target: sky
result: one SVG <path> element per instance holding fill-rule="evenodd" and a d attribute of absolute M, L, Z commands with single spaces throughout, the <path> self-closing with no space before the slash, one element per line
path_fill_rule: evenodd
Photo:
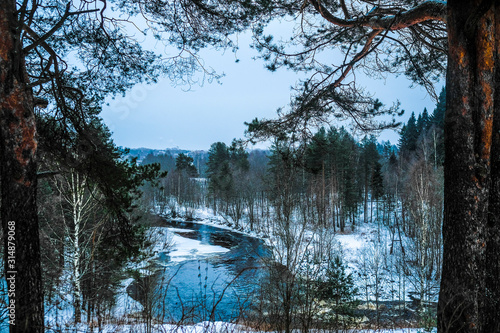
<path fill-rule="evenodd" d="M 112 138 L 118 146 L 133 148 L 143 147 L 152 149 L 179 148 L 193 150 L 208 150 L 212 143 L 220 141 L 230 144 L 233 138 L 244 138 L 245 123 L 255 118 L 275 118 L 277 109 L 288 105 L 290 101 L 291 88 L 300 78 L 299 74 L 283 69 L 273 72 L 266 70 L 262 60 L 251 59 L 256 56 L 258 52 L 246 46 L 250 41 L 249 37 L 241 36 L 239 44 L 240 48 L 237 55 L 229 51 L 202 50 L 202 58 L 206 65 L 225 75 L 221 80 L 221 84 L 214 82 L 190 86 L 174 86 L 166 77 L 153 85 L 137 85 L 124 96 L 108 99 L 101 115 L 104 121 L 113 133 Z M 406 122 L 413 110 L 418 115 L 426 106 L 431 114 L 436 102 L 430 98 L 425 89 L 420 87 L 410 88 L 411 83 L 403 77 L 391 77 L 386 80 L 365 79 L 360 83 L 388 106 L 397 100 L 401 101 L 401 108 L 407 111 L 398 121 Z M 382 132 L 378 140 L 389 140 L 395 144 L 400 136 L 393 130 Z M 265 148 L 267 144 L 258 144 L 256 148 Z"/>

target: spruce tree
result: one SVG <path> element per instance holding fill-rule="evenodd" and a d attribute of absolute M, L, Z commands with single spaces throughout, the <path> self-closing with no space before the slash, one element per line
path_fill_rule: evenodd
<path fill-rule="evenodd" d="M 444 129 L 444 124 L 446 108 L 446 92 L 445 87 L 443 87 L 440 93 L 437 104 L 431 116 L 431 120 L 432 124 L 441 129 Z"/>
<path fill-rule="evenodd" d="M 430 128 L 431 126 L 430 140 L 434 149 L 433 150 L 433 155 L 435 167 L 443 166 L 445 155 L 445 148 L 444 143 L 445 139 L 444 135 L 445 123 L 444 125 L 446 106 L 446 92 L 444 87 L 439 96 L 439 98 L 435 108 L 430 118 Z"/>
<path fill-rule="evenodd" d="M 334 314 L 331 319 L 332 322 L 337 329 L 342 327 L 344 328 L 350 324 L 347 318 L 351 318 L 354 314 L 354 300 L 358 292 L 357 288 L 354 285 L 354 279 L 351 273 L 347 273 L 347 268 L 340 257 L 336 255 L 328 261 L 328 264 L 325 275 L 326 280 L 321 291 L 322 295 L 325 299 L 331 300 Z"/>
<path fill-rule="evenodd" d="M 327 160 L 328 152 L 328 140 L 326 135 L 326 131 L 323 126 L 311 139 L 310 143 L 307 146 L 305 157 L 305 166 L 308 170 L 314 174 L 318 174 L 325 170 L 325 164 Z"/>
<path fill-rule="evenodd" d="M 372 185 L 371 180 L 373 176 L 373 169 L 375 164 L 380 157 L 377 148 L 377 143 L 376 138 L 373 134 L 369 137 L 365 136 L 361 143 L 361 152 L 362 176 L 364 188 L 364 223 L 368 222 L 368 213 L 368 199 L 369 193 L 371 190 L 372 198 L 373 203 L 373 189 Z"/>
<path fill-rule="evenodd" d="M 419 137 L 419 133 L 415 116 L 413 111 L 410 117 L 401 134 L 399 145 L 400 150 L 402 155 L 407 155 L 416 150 L 418 137 Z"/>

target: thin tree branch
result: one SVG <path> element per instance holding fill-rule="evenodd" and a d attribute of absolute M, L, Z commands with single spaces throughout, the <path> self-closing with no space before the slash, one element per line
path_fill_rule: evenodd
<path fill-rule="evenodd" d="M 57 175 L 61 173 L 61 171 L 44 171 L 37 173 L 37 178 L 40 179 L 46 178 Z"/>
<path fill-rule="evenodd" d="M 66 7 L 65 13 L 57 23 L 46 33 L 38 39 L 34 41 L 34 42 L 23 49 L 23 53 L 26 54 L 35 48 L 40 45 L 50 37 L 58 30 L 60 29 L 68 17 L 75 15 L 79 15 L 99 11 L 99 9 L 86 10 L 82 11 L 74 12 L 70 12 L 71 1 L 69 2 Z M 25 27 L 28 25 L 24 25 L 24 29 Z"/>
<path fill-rule="evenodd" d="M 381 30 L 373 30 L 369 35 L 366 43 L 362 50 L 351 60 L 347 66 L 347 68 L 343 71 L 341 75 L 331 86 L 332 88 L 336 88 L 345 78 L 350 71 L 352 70 L 353 66 L 368 54 L 370 50 L 371 45 L 373 44 L 373 40 L 383 31 Z"/>
<path fill-rule="evenodd" d="M 414 33 L 415 38 L 424 44 L 430 49 L 433 49 L 442 53 L 447 54 L 447 50 L 439 47 L 437 46 L 438 44 L 439 38 L 436 38 L 432 36 L 426 31 L 421 27 L 417 25 L 411 27 L 410 28 Z M 434 41 L 434 44 L 425 39 L 426 38 L 430 40 Z"/>
<path fill-rule="evenodd" d="M 347 7 L 345 3 L 345 0 L 340 0 L 341 7 L 343 11 L 344 15 L 346 19 L 351 19 L 351 17 L 348 11 Z"/>
<path fill-rule="evenodd" d="M 431 96 L 434 100 L 438 101 L 438 97 L 435 91 L 434 91 L 432 83 L 425 76 L 420 67 L 414 60 L 409 49 L 408 49 L 404 43 L 397 39 L 390 37 L 386 37 L 391 40 L 392 40 L 400 45 L 407 54 L 409 58 L 410 61 L 416 70 L 418 76 L 422 81 L 427 91 Z"/>

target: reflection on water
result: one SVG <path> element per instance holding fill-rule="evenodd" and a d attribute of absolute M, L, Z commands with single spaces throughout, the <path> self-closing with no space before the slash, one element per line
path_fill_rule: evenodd
<path fill-rule="evenodd" d="M 130 286 L 128 290 L 130 296 L 139 301 L 159 319 L 169 321 L 179 321 L 198 322 L 206 320 L 219 321 L 230 321 L 239 317 L 246 311 L 251 309 L 255 299 L 258 288 L 258 284 L 263 275 L 263 259 L 268 258 L 270 254 L 261 240 L 238 233 L 216 227 L 189 222 L 165 221 L 165 226 L 175 228 L 176 235 L 197 240 L 205 244 L 221 246 L 231 250 L 221 254 L 215 254 L 211 257 L 195 260 L 187 260 L 179 262 L 171 262 L 167 253 L 159 256 L 161 268 L 153 276 L 145 278 Z"/>

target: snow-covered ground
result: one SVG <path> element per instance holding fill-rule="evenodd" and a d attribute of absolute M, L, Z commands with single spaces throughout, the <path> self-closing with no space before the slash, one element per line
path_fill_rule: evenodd
<path fill-rule="evenodd" d="M 261 332 L 241 325 L 222 322 L 202 322 L 194 325 L 183 325 L 161 324 L 152 325 L 151 333 L 234 333 L 238 332 L 259 333 Z M 99 333 L 143 333 L 147 332 L 146 326 L 143 324 L 127 324 L 123 325 L 105 325 Z M 403 329 L 391 329 L 369 330 L 356 330 L 342 331 L 345 333 L 435 333 L 436 329 L 429 332 L 422 329 L 410 328 L 405 328 Z M 70 332 L 79 333 L 89 332 L 82 324 L 79 328 L 75 328 Z M 51 333 L 54 331 L 47 331 L 47 333 Z M 274 333 L 272 332 L 264 332 L 267 333 Z"/>
<path fill-rule="evenodd" d="M 177 233 L 184 233 L 195 232 L 190 230 L 167 227 L 151 227 L 148 231 L 147 237 L 152 243 L 151 247 L 146 251 L 155 256 L 161 253 L 168 253 L 171 262 L 177 262 L 224 253 L 230 250 L 223 247 L 207 244 L 200 241 L 181 236 Z"/>
<path fill-rule="evenodd" d="M 349 272 L 353 274 L 355 284 L 360 293 L 357 297 L 366 301 L 365 294 L 367 285 L 372 285 L 370 270 L 379 264 L 384 286 L 378 300 L 389 300 L 394 299 L 394 291 L 398 283 L 398 274 L 389 259 L 385 259 L 380 255 L 381 261 L 374 263 L 374 259 L 381 254 L 389 254 L 391 243 L 391 235 L 388 229 L 374 223 L 364 223 L 360 222 L 352 232 L 348 227 L 344 234 L 337 233 L 333 237 L 333 243 L 337 243 Z M 150 262 L 156 261 L 162 255 L 168 254 L 169 258 L 172 263 L 220 254 L 230 251 L 224 247 L 205 244 L 197 240 L 180 236 L 190 231 L 183 229 L 178 229 L 166 227 L 151 227 L 148 231 L 148 238 L 151 244 L 147 251 L 149 258 L 139 263 L 131 263 L 131 268 L 136 269 L 144 275 L 152 274 Z M 130 278 L 123 281 L 113 313 L 114 318 L 123 322 L 119 325 L 115 324 L 106 326 L 101 332 L 146 332 L 144 325 L 131 324 L 142 310 L 142 305 L 131 298 L 127 293 L 127 288 L 134 280 Z M 191 213 L 196 223 L 211 225 L 246 234 L 250 236 L 263 238 L 271 247 L 276 241 L 267 230 L 250 230 L 249 225 L 244 219 L 240 221 L 238 230 L 234 229 L 235 224 L 229 217 L 219 215 L 215 216 L 209 208 L 194 209 Z M 255 332 L 254 330 L 228 323 L 212 323 L 205 322 L 194 325 L 181 325 L 155 324 L 153 333 L 174 332 L 196 333 L 207 332 Z M 56 321 L 70 325 L 73 313 L 71 306 L 71 299 L 67 298 L 65 306 L 57 311 L 49 311 L 47 318 L 48 323 Z M 304 234 L 305 244 L 300 251 L 304 251 L 308 248 L 318 246 L 317 239 L 324 237 L 307 230 Z M 421 329 L 397 329 L 395 330 L 356 330 L 351 332 L 370 333 L 380 332 L 387 333 L 419 333 L 428 332 Z M 77 332 L 86 332 L 88 328 L 82 325 L 77 328 L 73 326 L 72 331 Z M 405 293 L 411 292 L 411 282 L 403 281 L 407 287 Z M 368 300 L 374 300 L 371 295 Z M 182 207 L 177 210 L 182 212 Z M 71 295 L 68 290 L 67 296 Z"/>
<path fill-rule="evenodd" d="M 352 273 L 355 285 L 359 292 L 358 298 L 365 301 L 375 301 L 373 285 L 379 282 L 378 301 L 390 301 L 394 300 L 409 301 L 409 295 L 415 295 L 417 286 L 414 276 L 405 276 L 397 262 L 402 260 L 400 254 L 402 244 L 406 245 L 411 240 L 403 235 L 400 242 L 398 236 L 392 235 L 388 227 L 376 222 L 364 223 L 362 213 L 353 231 L 351 230 L 351 226 L 347 226 L 344 233 L 335 233 L 332 238 L 333 247 L 337 246 L 343 261 L 348 266 L 348 272 Z M 243 218 L 238 224 L 240 228 L 234 229 L 235 224 L 230 217 L 218 214 L 215 217 L 211 209 L 205 207 L 192 210 L 191 213 L 196 223 L 211 225 L 246 234 L 250 236 L 264 239 L 270 247 L 277 247 L 279 242 L 273 237 L 270 229 L 251 230 L 248 221 Z M 304 252 L 308 249 L 320 246 L 319 242 L 326 236 L 308 230 L 304 230 L 304 246 L 297 250 Z M 438 283 L 436 281 L 430 301 L 436 302 L 438 294 Z M 183 212 L 183 208 L 178 207 L 177 211 Z M 375 216 L 375 209 L 373 213 L 366 213 Z"/>
<path fill-rule="evenodd" d="M 202 322 L 194 325 L 173 325 L 169 324 L 157 325 L 153 325 L 152 329 L 152 333 L 230 333 L 243 332 L 259 333 L 259 331 L 239 325 L 221 322 Z M 104 327 L 101 333 L 130 333 L 128 332 L 140 333 L 147 332 L 145 325 L 123 325 L 119 326 L 115 325 L 109 325 Z M 406 328 L 402 329 L 396 329 L 364 330 L 350 330 L 344 333 L 435 333 L 436 329 L 429 332 L 422 329 L 410 328 Z M 264 332 L 267 333 L 274 333 L 272 332 Z"/>
<path fill-rule="evenodd" d="M 184 229 L 167 228 L 168 232 L 173 233 L 172 242 L 173 246 L 169 254 L 170 260 L 174 262 L 184 261 L 184 260 L 224 253 L 230 251 L 222 246 L 216 246 L 202 243 L 201 241 L 191 239 L 179 236 L 175 231 L 186 232 Z"/>

